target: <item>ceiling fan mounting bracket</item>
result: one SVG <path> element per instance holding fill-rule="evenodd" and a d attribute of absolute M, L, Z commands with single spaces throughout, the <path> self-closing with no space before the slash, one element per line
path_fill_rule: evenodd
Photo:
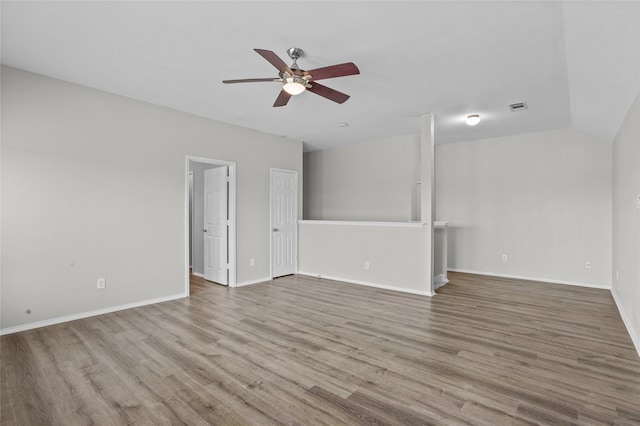
<path fill-rule="evenodd" d="M 289 57 L 295 61 L 296 60 L 304 55 L 304 51 L 302 49 L 294 47 L 292 47 L 287 50 Z"/>

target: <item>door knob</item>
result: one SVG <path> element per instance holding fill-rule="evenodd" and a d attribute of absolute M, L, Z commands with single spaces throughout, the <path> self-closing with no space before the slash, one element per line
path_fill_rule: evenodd
<path fill-rule="evenodd" d="M 277 232 L 280 230 L 277 228 L 273 228 L 273 232 Z"/>

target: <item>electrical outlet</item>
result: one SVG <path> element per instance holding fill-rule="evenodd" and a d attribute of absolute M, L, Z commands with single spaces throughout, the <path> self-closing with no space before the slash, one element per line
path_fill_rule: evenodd
<path fill-rule="evenodd" d="M 364 264 L 364 268 L 365 270 L 369 270 L 370 268 L 370 263 L 369 261 L 365 261 Z"/>
<path fill-rule="evenodd" d="M 501 258 L 503 262 L 507 262 L 508 260 L 508 255 L 506 254 L 502 254 Z"/>
<path fill-rule="evenodd" d="M 619 281 L 619 272 L 620 271 L 616 270 L 615 277 L 616 277 L 616 281 Z"/>
<path fill-rule="evenodd" d="M 592 264 L 591 261 L 586 261 L 585 263 L 585 267 L 586 269 L 590 269 L 592 268 Z"/>
<path fill-rule="evenodd" d="M 253 267 L 255 267 L 255 259 L 253 258 L 251 258 L 250 262 L 250 266 Z"/>
<path fill-rule="evenodd" d="M 98 278 L 97 281 L 97 289 L 105 289 L 106 287 L 106 278 Z"/>

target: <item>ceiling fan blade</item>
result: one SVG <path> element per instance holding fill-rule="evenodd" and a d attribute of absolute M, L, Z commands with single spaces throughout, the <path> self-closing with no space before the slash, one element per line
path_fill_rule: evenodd
<path fill-rule="evenodd" d="M 341 104 L 347 101 L 350 97 L 350 96 L 336 90 L 332 89 L 328 87 L 312 81 L 310 84 L 312 86 L 307 88 L 307 90 L 321 96 L 333 101 Z"/>
<path fill-rule="evenodd" d="M 245 79 L 229 80 L 225 80 L 222 82 L 226 84 L 237 83 L 260 82 L 281 82 L 281 80 L 276 78 L 253 78 L 251 79 Z"/>
<path fill-rule="evenodd" d="M 351 62 L 345 63 L 319 68 L 312 70 L 306 71 L 306 74 L 310 74 L 312 76 L 312 80 L 316 80 L 339 77 L 352 75 L 359 74 L 359 70 L 355 64 Z"/>
<path fill-rule="evenodd" d="M 293 73 L 287 64 L 281 59 L 272 51 L 261 49 L 253 49 L 282 73 L 286 72 L 293 76 Z"/>
<path fill-rule="evenodd" d="M 278 107 L 285 106 L 288 102 L 292 95 L 283 90 L 281 90 L 281 91 L 272 107 Z"/>

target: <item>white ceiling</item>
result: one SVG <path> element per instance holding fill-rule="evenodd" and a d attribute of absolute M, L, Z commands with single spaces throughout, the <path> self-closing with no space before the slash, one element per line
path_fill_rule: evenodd
<path fill-rule="evenodd" d="M 2 2 L 2 63 L 7 65 L 210 118 L 304 141 L 306 151 L 419 132 L 419 114 L 432 111 L 436 117 L 436 142 L 445 143 L 574 126 L 605 140 L 612 140 L 640 86 L 640 1 L 550 1 L 270 2 L 151 2 L 147 1 L 71 2 Z M 271 49 L 289 64 L 286 48 L 301 47 L 307 54 L 297 62 L 303 70 L 352 61 L 358 66 L 362 74 L 322 81 L 325 85 L 352 95 L 342 106 L 308 92 L 293 98 L 285 108 L 271 107 L 279 91 L 278 83 L 222 84 L 223 79 L 276 77 L 278 72 L 252 49 Z M 465 115 L 478 112 L 484 120 L 474 128 L 464 125 Z M 515 113 L 509 111 L 508 104 L 525 101 L 530 109 Z M 338 127 L 337 122 L 349 122 L 349 127 Z"/>

